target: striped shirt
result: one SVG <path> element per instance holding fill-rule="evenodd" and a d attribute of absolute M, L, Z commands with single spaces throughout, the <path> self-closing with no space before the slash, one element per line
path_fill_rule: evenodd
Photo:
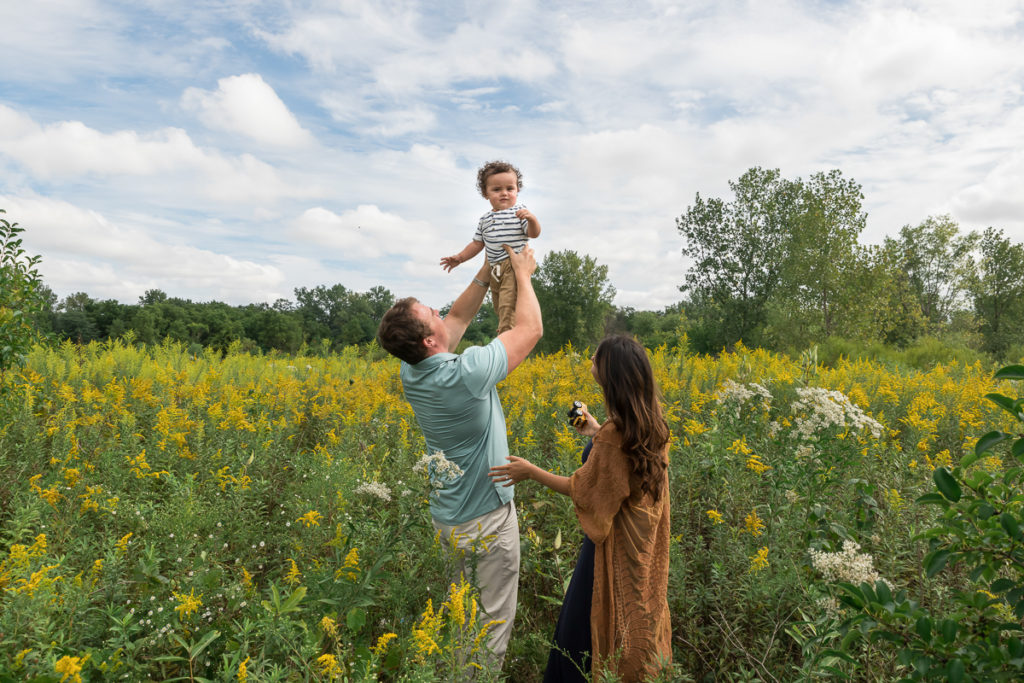
<path fill-rule="evenodd" d="M 495 264 L 507 259 L 508 255 L 501 245 L 508 244 L 517 254 L 528 242 L 527 229 L 528 221 L 516 217 L 516 212 L 526 207 L 521 204 L 517 204 L 511 208 L 497 211 L 489 211 L 481 217 L 473 240 L 484 243 L 487 260 L 490 264 Z"/>

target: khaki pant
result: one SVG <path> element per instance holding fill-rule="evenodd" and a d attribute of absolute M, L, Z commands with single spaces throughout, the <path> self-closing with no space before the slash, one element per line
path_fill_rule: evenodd
<path fill-rule="evenodd" d="M 452 583 L 458 583 L 461 574 L 480 590 L 480 604 L 484 614 L 482 624 L 494 619 L 505 622 L 489 629 L 490 669 L 500 671 L 508 644 L 516 612 L 520 561 L 520 543 L 518 522 L 515 504 L 512 500 L 500 508 L 457 526 L 448 526 L 433 520 L 434 530 L 439 530 L 446 543 L 455 543 L 455 547 L 465 552 L 455 568 Z M 471 575 L 472 563 L 466 556 L 475 552 L 475 575 Z"/>
<path fill-rule="evenodd" d="M 507 259 L 491 266 L 491 274 L 490 287 L 493 305 L 499 320 L 497 334 L 501 334 L 514 326 L 517 294 L 517 284 L 514 271 Z"/>

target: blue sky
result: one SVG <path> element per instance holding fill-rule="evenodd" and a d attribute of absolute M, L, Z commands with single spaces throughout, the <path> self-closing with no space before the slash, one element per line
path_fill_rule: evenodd
<path fill-rule="evenodd" d="M 685 267 L 675 221 L 696 196 L 726 196 L 728 183 L 753 165 L 779 169 L 790 179 L 836 168 L 863 185 L 869 222 L 861 241 L 871 244 L 931 215 L 950 213 L 965 230 L 994 226 L 1024 242 L 1024 3 L 992 0 L 979 5 L 943 0 L 912 2 L 531 2 L 480 3 L 338 0 L 329 2 L 38 0 L 32 3 L 0 3 L 5 48 L 0 63 L 0 208 L 27 229 L 25 246 L 41 256 L 44 279 L 60 297 L 76 292 L 133 303 L 148 288 L 199 301 L 243 303 L 292 299 L 294 287 L 339 284 L 360 291 L 378 284 L 438 307 L 454 298 L 473 273 L 469 264 L 445 274 L 437 262 L 466 244 L 486 203 L 474 190 L 475 169 L 490 158 L 513 160 L 525 173 L 521 199 L 542 221 L 537 254 L 571 248 L 607 264 L 619 305 L 653 310 L 677 301 Z"/>

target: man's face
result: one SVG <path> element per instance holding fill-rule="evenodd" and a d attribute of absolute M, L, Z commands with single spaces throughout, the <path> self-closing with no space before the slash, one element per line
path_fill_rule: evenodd
<path fill-rule="evenodd" d="M 516 204 L 518 192 L 518 181 L 515 173 L 511 171 L 492 175 L 488 177 L 485 183 L 485 196 L 492 206 L 492 210 L 496 211 L 510 208 Z"/>
<path fill-rule="evenodd" d="M 429 337 L 433 337 L 437 343 L 438 348 L 442 351 L 447 351 L 449 342 L 448 330 L 443 321 L 437 309 L 433 309 L 421 303 L 417 302 L 413 307 L 414 314 L 425 323 L 426 323 L 430 330 Z"/>

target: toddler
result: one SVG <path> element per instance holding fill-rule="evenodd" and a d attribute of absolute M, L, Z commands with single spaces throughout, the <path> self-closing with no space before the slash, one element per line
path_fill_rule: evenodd
<path fill-rule="evenodd" d="M 490 288 L 494 307 L 499 319 L 497 335 L 511 328 L 514 323 L 516 299 L 516 277 L 507 263 L 508 255 L 501 245 L 507 244 L 516 252 L 520 252 L 530 238 L 537 238 L 542 230 L 538 219 L 524 206 L 517 203 L 518 193 L 522 186 L 522 175 L 516 167 L 504 161 L 494 161 L 486 164 L 477 171 L 477 183 L 479 191 L 491 203 L 491 210 L 482 216 L 472 240 L 456 255 L 442 258 L 440 264 L 447 271 L 472 258 L 484 249 L 491 269 Z M 482 285 L 488 284 L 475 280 Z"/>

